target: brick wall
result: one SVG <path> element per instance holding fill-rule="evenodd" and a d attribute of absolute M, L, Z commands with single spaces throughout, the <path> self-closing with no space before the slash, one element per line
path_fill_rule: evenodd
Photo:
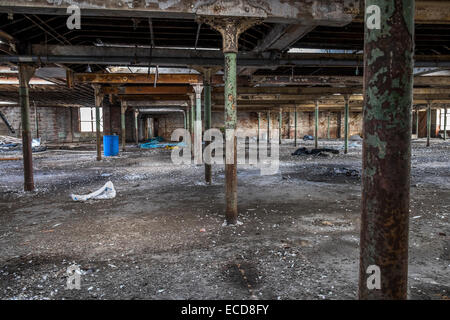
<path fill-rule="evenodd" d="M 335 112 L 319 112 L 319 138 L 327 138 L 328 113 L 330 117 L 330 138 L 334 139 L 343 137 L 344 133 L 344 120 L 343 113 Z M 184 127 L 183 117 L 182 113 L 176 113 L 172 114 L 156 116 L 157 121 L 157 130 L 159 135 L 166 139 L 170 139 L 170 135 L 175 129 Z M 254 112 L 238 113 L 238 128 L 243 131 L 246 136 L 257 136 L 257 124 L 258 118 L 257 113 Z M 297 133 L 297 137 L 301 138 L 305 135 L 314 135 L 314 112 L 298 112 Z M 294 139 L 294 112 L 283 112 L 282 116 L 283 120 L 282 137 Z M 350 112 L 349 119 L 349 135 L 362 134 L 362 113 Z M 224 112 L 212 112 L 212 127 L 220 129 L 224 127 Z M 266 137 L 267 133 L 267 112 L 261 112 L 260 129 L 261 137 Z M 279 128 L 279 112 L 271 112 L 271 130 Z M 273 137 L 273 130 L 271 135 Z"/>

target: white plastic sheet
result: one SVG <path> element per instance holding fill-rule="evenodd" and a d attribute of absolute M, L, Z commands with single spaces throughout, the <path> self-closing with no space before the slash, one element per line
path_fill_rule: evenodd
<path fill-rule="evenodd" d="M 86 201 L 90 199 L 100 200 L 111 199 L 115 198 L 116 194 L 116 192 L 113 183 L 109 180 L 104 186 L 96 191 L 86 195 L 76 195 L 72 194 L 71 196 L 74 201 Z"/>

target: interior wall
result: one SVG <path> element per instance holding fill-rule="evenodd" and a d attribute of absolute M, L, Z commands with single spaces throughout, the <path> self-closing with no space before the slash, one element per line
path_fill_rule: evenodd
<path fill-rule="evenodd" d="M 319 112 L 319 138 L 327 139 L 328 115 L 330 116 L 330 139 L 342 138 L 344 134 L 343 119 L 343 114 L 336 112 Z M 167 140 L 170 140 L 171 133 L 176 129 L 184 127 L 184 119 L 182 113 L 173 113 L 171 114 L 157 116 L 158 120 L 158 124 L 157 129 L 160 136 Z M 257 126 L 258 116 L 256 112 L 238 112 L 238 127 L 246 135 L 252 137 L 257 136 Z M 314 135 L 314 112 L 298 112 L 297 138 L 301 138 L 305 135 Z M 283 124 L 282 135 L 282 139 L 294 139 L 294 112 L 283 112 L 282 117 Z M 350 112 L 349 117 L 349 135 L 362 135 L 362 113 Z M 224 129 L 224 112 L 212 112 L 212 128 Z M 267 112 L 261 112 L 260 129 L 261 138 L 267 137 Z M 279 129 L 279 112 L 271 112 L 271 130 Z M 272 130 L 271 137 L 274 137 Z"/>

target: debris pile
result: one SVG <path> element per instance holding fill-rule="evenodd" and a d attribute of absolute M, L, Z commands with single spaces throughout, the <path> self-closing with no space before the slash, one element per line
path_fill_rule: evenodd
<path fill-rule="evenodd" d="M 22 150 L 22 140 L 18 138 L 7 136 L 0 136 L 0 152 L 14 151 L 18 151 Z M 46 147 L 41 145 L 41 141 L 39 137 L 38 139 L 33 139 L 32 142 L 32 152 L 41 152 L 47 150 L 47 148 Z"/>
<path fill-rule="evenodd" d="M 338 154 L 339 154 L 339 151 L 335 149 L 327 148 L 321 148 L 308 150 L 306 147 L 303 147 L 298 149 L 291 155 L 309 155 L 322 156 L 326 156 L 330 155 L 327 153 Z"/>
<path fill-rule="evenodd" d="M 342 176 L 342 175 L 354 177 L 360 177 L 360 173 L 358 170 L 345 168 L 346 167 L 341 167 L 343 168 L 333 168 L 331 173 L 335 176 Z"/>

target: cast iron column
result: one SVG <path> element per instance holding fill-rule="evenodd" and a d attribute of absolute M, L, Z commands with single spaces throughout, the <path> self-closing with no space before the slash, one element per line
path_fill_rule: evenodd
<path fill-rule="evenodd" d="M 282 135 L 282 109 L 280 109 L 279 114 L 279 145 L 281 145 Z"/>
<path fill-rule="evenodd" d="M 410 190 L 411 136 L 411 117 L 413 78 L 414 30 L 414 0 L 365 0 L 366 12 L 364 59 L 364 123 L 362 189 L 362 204 L 360 250 L 359 299 L 407 299 L 408 244 L 408 233 Z M 373 15 L 377 16 L 379 11 L 379 29 L 373 19 Z M 379 288 L 376 280 L 379 274 L 381 280 Z"/>
<path fill-rule="evenodd" d="M 430 146 L 431 128 L 431 102 L 428 102 L 427 105 L 427 141 L 426 146 L 428 147 Z"/>
<path fill-rule="evenodd" d="M 135 109 L 134 112 L 134 116 L 135 132 L 135 139 L 137 146 L 139 143 L 139 136 L 138 121 L 138 117 L 139 113 L 138 109 Z"/>
<path fill-rule="evenodd" d="M 101 138 L 102 140 L 100 129 L 101 131 L 100 124 L 100 107 L 102 104 L 104 95 L 100 92 L 100 86 L 94 84 L 95 103 L 96 125 L 96 141 L 97 157 L 97 161 L 101 161 L 102 159 L 102 150 L 101 144 L 102 146 Z"/>
<path fill-rule="evenodd" d="M 126 101 L 121 101 L 121 138 L 122 150 L 124 153 L 126 146 L 126 122 L 125 113 L 127 108 L 127 104 Z"/>
<path fill-rule="evenodd" d="M 318 149 L 318 143 L 319 125 L 319 102 L 317 99 L 315 102 L 315 137 L 315 149 Z"/>
<path fill-rule="evenodd" d="M 193 86 L 195 92 L 196 102 L 195 114 L 194 129 L 194 160 L 195 164 L 202 164 L 202 121 L 201 116 L 202 98 L 203 84 L 198 83 Z"/>
<path fill-rule="evenodd" d="M 416 131 L 417 139 L 419 139 L 419 112 L 420 108 L 418 105 L 416 108 L 416 121 L 415 125 L 416 127 Z"/>
<path fill-rule="evenodd" d="M 349 131 L 349 97 L 350 96 L 346 95 L 344 97 L 345 102 L 344 113 L 344 154 L 346 154 L 348 153 L 348 149 Z"/>
<path fill-rule="evenodd" d="M 444 135 L 443 137 L 445 141 L 447 137 L 447 105 L 445 105 L 444 108 Z"/>
<path fill-rule="evenodd" d="M 212 72 L 211 68 L 206 68 L 203 72 L 204 96 L 204 111 L 205 131 L 211 129 L 211 88 Z M 212 165 L 205 162 L 205 182 L 210 185 L 212 184 Z M 209 141 L 205 141 L 205 148 L 212 142 Z"/>
<path fill-rule="evenodd" d="M 210 25 L 222 34 L 223 42 L 223 51 L 225 58 L 224 74 L 225 90 L 225 131 L 227 144 L 225 160 L 225 174 L 226 186 L 225 190 L 226 196 L 226 220 L 227 224 L 236 224 L 238 211 L 237 204 L 237 142 L 235 134 L 237 126 L 237 65 L 238 41 L 240 34 L 252 26 L 259 22 L 258 20 L 238 17 L 201 17 L 200 20 Z M 231 143 L 233 144 L 230 149 L 228 146 Z"/>
<path fill-rule="evenodd" d="M 269 110 L 267 113 L 267 142 L 269 145 L 270 141 L 270 129 L 271 115 Z"/>
<path fill-rule="evenodd" d="M 19 64 L 19 97 L 21 109 L 22 140 L 24 172 L 24 191 L 33 191 L 35 188 L 34 183 L 32 153 L 32 142 L 30 124 L 29 90 L 29 83 L 35 71 L 35 67 L 27 64 Z"/>
<path fill-rule="evenodd" d="M 294 146 L 297 146 L 297 125 L 298 119 L 297 108 L 295 108 L 294 115 L 294 130 L 295 128 L 294 133 Z"/>

